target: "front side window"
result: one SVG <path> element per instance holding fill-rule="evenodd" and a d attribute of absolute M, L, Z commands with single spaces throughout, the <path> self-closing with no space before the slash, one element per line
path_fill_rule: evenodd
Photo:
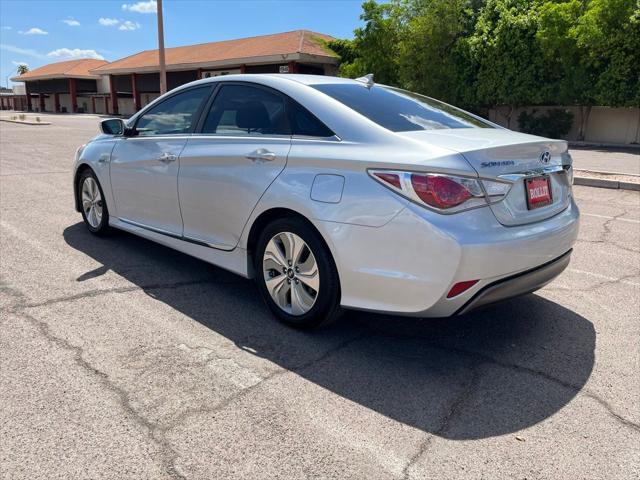
<path fill-rule="evenodd" d="M 189 133 L 194 122 L 197 120 L 196 115 L 202 103 L 208 95 L 210 91 L 210 87 L 202 87 L 189 90 L 175 95 L 164 101 L 143 114 L 138 120 L 136 124 L 136 133 L 141 136 L 180 134 Z"/>
<path fill-rule="evenodd" d="M 217 94 L 203 125 L 202 133 L 226 135 L 289 135 L 290 131 L 285 112 L 285 103 L 283 97 L 275 93 L 259 88 L 243 85 L 223 85 Z"/>
<path fill-rule="evenodd" d="M 332 83 L 311 85 L 316 89 L 335 99 L 378 124 L 394 132 L 441 129 L 478 128 L 494 128 L 491 124 L 459 109 L 430 98 L 414 93 L 400 89 L 377 85 L 368 88 L 364 85 Z"/>

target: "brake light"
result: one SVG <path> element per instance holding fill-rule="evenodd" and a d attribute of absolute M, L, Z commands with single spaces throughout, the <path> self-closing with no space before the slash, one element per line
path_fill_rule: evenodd
<path fill-rule="evenodd" d="M 500 201 L 499 194 L 493 195 L 484 190 L 480 180 L 476 178 L 460 177 L 456 175 L 447 175 L 439 173 L 408 172 L 400 170 L 369 170 L 369 174 L 376 180 L 400 195 L 414 202 L 439 212 L 448 213 L 454 213 Z M 499 182 L 501 187 L 507 187 L 502 189 L 503 196 L 507 194 L 512 185 Z M 494 181 L 481 180 L 485 187 L 499 183 Z"/>
<path fill-rule="evenodd" d="M 413 189 L 418 197 L 427 204 L 433 207 L 441 209 L 446 209 L 454 207 L 463 203 L 472 197 L 471 192 L 461 184 L 445 176 L 435 176 L 419 174 L 411 174 L 411 182 Z"/>
<path fill-rule="evenodd" d="M 436 173 L 425 173 L 389 170 L 370 170 L 369 174 L 376 180 L 397 193 L 417 203 L 443 213 L 453 213 L 497 202 L 506 196 L 511 187 L 511 183 Z"/>

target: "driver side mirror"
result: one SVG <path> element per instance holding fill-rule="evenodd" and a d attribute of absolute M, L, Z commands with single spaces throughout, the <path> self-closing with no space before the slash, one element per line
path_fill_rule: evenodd
<path fill-rule="evenodd" d="M 126 126 L 123 120 L 118 118 L 112 118 L 110 119 L 102 120 L 100 123 L 100 129 L 102 133 L 109 135 L 123 135 L 126 130 Z"/>

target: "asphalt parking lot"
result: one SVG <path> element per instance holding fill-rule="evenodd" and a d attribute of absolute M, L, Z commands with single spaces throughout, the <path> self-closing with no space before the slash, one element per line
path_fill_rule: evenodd
<path fill-rule="evenodd" d="M 569 269 L 542 291 L 460 318 L 437 320 L 410 319 L 351 312 L 331 327 L 312 333 L 296 332 L 275 322 L 262 304 L 252 282 L 163 247 L 124 233 L 96 239 L 87 232 L 73 207 L 70 169 L 75 148 L 97 132 L 97 117 L 54 116 L 50 127 L 0 123 L 0 406 L 0 478 L 227 479 L 281 478 L 390 479 L 632 479 L 640 476 L 640 192 L 575 187 L 575 194 L 583 214 L 580 235 Z"/>

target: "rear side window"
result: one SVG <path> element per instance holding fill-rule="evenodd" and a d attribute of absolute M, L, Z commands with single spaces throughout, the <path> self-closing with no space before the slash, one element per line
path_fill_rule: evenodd
<path fill-rule="evenodd" d="M 305 108 L 293 101 L 292 100 L 289 104 L 292 134 L 294 135 L 316 137 L 330 137 L 334 135 L 334 133 Z"/>
<path fill-rule="evenodd" d="M 223 85 L 217 95 L 207 115 L 202 129 L 202 133 L 226 135 L 291 135 L 285 112 L 285 103 L 282 96 L 260 88 L 242 85 Z"/>
<path fill-rule="evenodd" d="M 205 98 L 209 95 L 210 87 L 202 87 L 188 90 L 177 94 L 164 101 L 143 114 L 138 120 L 136 124 L 136 131 L 138 135 L 143 136 L 175 134 L 182 134 L 190 132 L 193 123 L 197 120 L 196 115 Z"/>
<path fill-rule="evenodd" d="M 395 88 L 375 85 L 368 89 L 365 85 L 354 84 L 334 84 L 311 85 L 312 87 L 335 99 L 378 124 L 392 131 L 397 132 L 421 130 L 468 128 L 493 128 L 492 125 L 464 111 L 425 96 Z"/>

